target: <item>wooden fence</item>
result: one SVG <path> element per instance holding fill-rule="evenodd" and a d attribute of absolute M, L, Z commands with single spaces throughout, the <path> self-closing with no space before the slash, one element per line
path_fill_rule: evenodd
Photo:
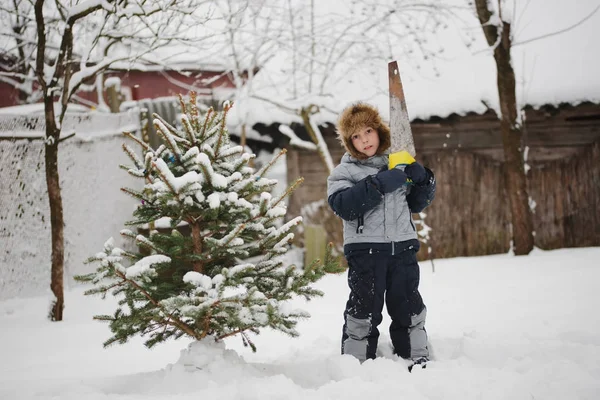
<path fill-rule="evenodd" d="M 534 226 L 536 233 L 535 241 L 537 246 L 546 249 L 566 247 L 577 247 L 596 246 L 600 245 L 600 141 L 597 141 L 580 153 L 570 159 L 551 163 L 539 168 L 534 168 L 529 172 L 530 194 L 537 204 L 535 209 Z"/>

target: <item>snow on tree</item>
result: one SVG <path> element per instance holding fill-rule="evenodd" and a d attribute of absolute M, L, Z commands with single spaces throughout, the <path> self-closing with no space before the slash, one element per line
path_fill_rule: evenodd
<path fill-rule="evenodd" d="M 206 21 L 206 17 L 192 15 L 202 6 L 211 2 L 183 0 L 174 3 L 170 0 L 128 0 L 124 1 L 104 0 L 44 1 L 46 0 L 4 2 L 0 8 L 0 18 L 4 23 L 0 25 L 0 46 L 4 49 L 6 65 L 0 72 L 0 80 L 13 86 L 22 92 L 21 100 L 28 102 L 43 100 L 46 126 L 45 145 L 45 165 L 51 224 L 51 289 L 54 295 L 50 313 L 50 320 L 62 321 L 64 304 L 63 281 L 64 257 L 64 219 L 60 181 L 58 169 L 58 147 L 60 142 L 66 139 L 62 133 L 62 124 L 69 105 L 76 97 L 79 90 L 92 90 L 91 82 L 101 81 L 103 72 L 119 66 L 127 68 L 144 59 L 151 59 L 154 64 L 162 61 L 155 55 L 158 50 L 176 41 L 191 40 L 184 35 L 190 26 L 200 25 Z"/>
<path fill-rule="evenodd" d="M 303 269 L 286 264 L 285 257 L 294 227 L 301 222 L 300 216 L 282 224 L 281 220 L 286 211 L 283 201 L 302 180 L 298 180 L 279 196 L 271 193 L 278 181 L 266 178 L 265 174 L 283 152 L 258 171 L 247 165 L 254 156 L 244 152 L 243 147 L 231 144 L 225 118 L 232 105 L 225 104 L 224 111 L 216 112 L 210 109 L 202 117 L 197 107 L 195 93 L 191 93 L 188 103 L 180 96 L 182 111 L 181 128 L 175 128 L 155 114 L 154 123 L 164 143 L 155 150 L 128 134 L 145 148 L 144 158 L 140 158 L 129 145 L 122 146 L 134 165 L 121 167 L 146 182 L 142 190 L 121 189 L 140 201 L 130 225 L 137 227 L 167 219 L 172 229 L 167 233 L 151 230 L 147 236 L 126 228 L 120 234 L 133 240 L 141 251 L 137 252 L 126 251 L 115 246 L 112 238 L 105 243 L 104 249 L 88 261 L 100 264 L 95 272 L 75 278 L 95 286 L 85 294 L 112 294 L 120 299 L 119 306 L 113 315 L 101 315 L 94 318 L 109 322 L 113 335 L 105 344 L 122 343 L 137 334 L 148 337 L 145 344 L 150 347 L 167 339 L 185 336 L 200 340 L 210 336 L 218 340 L 241 333 L 245 343 L 254 347 L 246 334 L 267 326 L 295 337 L 297 319 L 309 317 L 304 311 L 291 309 L 287 303 L 293 296 L 302 296 L 308 299 L 323 294 L 310 286 L 328 272 L 339 272 L 339 265 L 329 251 L 323 261 L 315 260 Z M 182 234 L 176 227 L 186 225 L 192 234 Z"/>

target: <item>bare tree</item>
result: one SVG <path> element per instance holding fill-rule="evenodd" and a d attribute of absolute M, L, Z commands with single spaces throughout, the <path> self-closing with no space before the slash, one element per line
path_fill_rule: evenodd
<path fill-rule="evenodd" d="M 511 63 L 511 51 L 512 43 L 511 24 L 508 19 L 503 19 L 502 12 L 502 1 L 498 0 L 498 14 L 491 8 L 488 0 L 475 0 L 477 14 L 487 42 L 493 49 L 497 70 L 497 84 L 499 97 L 500 111 L 501 133 L 504 151 L 504 169 L 505 185 L 510 204 L 512 219 L 514 253 L 518 255 L 528 254 L 532 250 L 534 245 L 532 212 L 529 205 L 529 200 L 522 148 L 522 127 L 518 120 L 518 113 L 515 84 L 515 73 Z"/>
<path fill-rule="evenodd" d="M 274 106 L 281 112 L 287 113 L 291 120 L 303 124 L 313 143 L 303 143 L 304 147 L 315 149 L 319 154 L 327 171 L 334 167 L 316 120 L 333 119 L 344 105 L 338 103 L 340 86 L 352 76 L 374 74 L 379 70 L 386 71 L 387 62 L 397 57 L 417 63 L 432 57 L 435 52 L 424 40 L 413 40 L 441 27 L 441 19 L 452 9 L 439 0 L 402 1 L 380 0 L 317 2 L 313 0 L 288 0 L 284 1 L 262 0 L 244 1 L 220 0 L 222 12 L 235 17 L 226 24 L 228 32 L 224 46 L 232 59 L 227 66 L 238 76 L 243 76 L 243 98 L 238 98 L 238 106 L 249 98 Z M 247 74 L 260 69 L 258 75 Z"/>
<path fill-rule="evenodd" d="M 51 260 L 51 289 L 55 297 L 51 307 L 50 320 L 62 321 L 64 304 L 63 281 L 64 253 L 64 219 L 58 167 L 58 148 L 61 138 L 62 123 L 71 99 L 87 82 L 93 83 L 100 74 L 117 65 L 130 65 L 144 59 L 173 41 L 184 37 L 189 16 L 205 3 L 191 0 L 106 0 L 102 1 L 88 0 L 71 1 L 11 0 L 0 7 L 3 21 L 11 21 L 1 31 L 2 42 L 15 62 L 14 67 L 0 74 L 1 78 L 23 91 L 28 100 L 43 99 L 46 125 L 45 140 L 45 170 L 50 210 L 52 251 Z"/>

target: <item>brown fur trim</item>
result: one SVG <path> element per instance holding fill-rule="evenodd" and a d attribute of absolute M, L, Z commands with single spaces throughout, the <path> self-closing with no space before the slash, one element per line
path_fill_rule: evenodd
<path fill-rule="evenodd" d="M 365 154 L 361 153 L 353 146 L 351 138 L 353 134 L 363 128 L 370 127 L 378 131 L 380 143 L 376 154 L 382 154 L 391 147 L 390 129 L 382 120 L 377 109 L 369 104 L 363 103 L 356 103 L 342 110 L 337 124 L 338 138 L 343 146 L 349 154 L 358 159 L 364 159 L 368 158 Z"/>

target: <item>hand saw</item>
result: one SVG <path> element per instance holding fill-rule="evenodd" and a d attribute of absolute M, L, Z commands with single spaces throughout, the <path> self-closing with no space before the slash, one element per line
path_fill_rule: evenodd
<path fill-rule="evenodd" d="M 408 165 L 415 161 L 414 156 L 416 155 L 413 137 L 402 84 L 397 61 L 388 63 L 389 87 L 390 120 L 391 142 L 391 150 L 389 158 L 389 169 L 393 168 L 398 165 Z"/>

